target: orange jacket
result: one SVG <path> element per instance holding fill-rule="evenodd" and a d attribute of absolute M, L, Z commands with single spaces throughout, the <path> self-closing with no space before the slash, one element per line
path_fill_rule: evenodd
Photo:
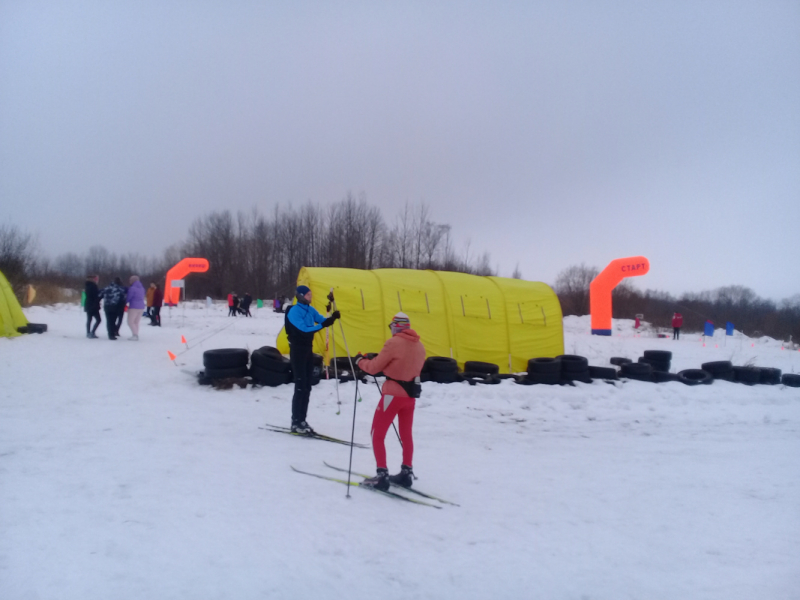
<path fill-rule="evenodd" d="M 405 381 L 411 381 L 420 374 L 425 361 L 425 349 L 421 342 L 418 334 L 413 329 L 406 329 L 389 339 L 376 357 L 372 359 L 362 359 L 359 363 L 359 368 L 369 374 L 375 374 L 381 372 L 394 379 Z M 382 394 L 400 397 L 408 397 L 408 395 L 398 383 L 387 379 L 383 385 Z"/>
<path fill-rule="evenodd" d="M 155 290 L 155 288 L 148 288 L 147 292 L 146 293 L 146 306 L 148 307 L 152 307 L 153 305 L 153 297 Z"/>

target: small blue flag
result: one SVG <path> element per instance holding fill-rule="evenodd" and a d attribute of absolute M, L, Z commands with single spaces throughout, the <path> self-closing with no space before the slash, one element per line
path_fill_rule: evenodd
<path fill-rule="evenodd" d="M 733 336 L 734 332 L 734 324 L 731 322 L 727 322 L 726 325 L 726 335 L 729 336 Z"/>
<path fill-rule="evenodd" d="M 713 322 L 709 321 L 706 321 L 704 329 L 704 335 L 708 337 L 713 337 L 714 333 L 714 327 Z"/>

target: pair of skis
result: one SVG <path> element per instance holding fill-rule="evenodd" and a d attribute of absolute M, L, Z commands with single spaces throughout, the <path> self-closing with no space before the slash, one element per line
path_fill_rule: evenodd
<path fill-rule="evenodd" d="M 270 424 L 266 424 L 266 426 L 259 429 L 292 435 L 298 437 L 303 437 L 321 440 L 342 445 L 351 446 L 351 443 L 349 441 L 315 432 L 309 433 L 302 433 L 292 432 L 290 428 Z M 352 446 L 358 448 L 369 449 L 370 446 L 363 444 L 353 443 Z"/>
<path fill-rule="evenodd" d="M 442 509 L 440 505 L 434 504 L 410 497 L 391 491 L 385 491 L 369 486 L 361 486 L 360 482 L 355 482 L 304 471 L 291 466 L 292 470 L 299 473 L 330 481 L 353 486 L 379 493 L 395 499 L 438 509 Z M 448 501 L 412 488 L 407 488 L 393 484 L 392 488 L 398 488 L 436 502 L 455 506 L 459 506 L 458 504 Z M 323 462 L 324 465 L 339 472 L 348 472 L 348 470 Z M 366 479 L 370 476 L 359 473 L 352 472 L 352 474 Z"/>

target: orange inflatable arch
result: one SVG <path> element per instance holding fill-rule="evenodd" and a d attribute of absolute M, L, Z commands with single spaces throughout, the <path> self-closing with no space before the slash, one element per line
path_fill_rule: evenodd
<path fill-rule="evenodd" d="M 615 259 L 590 283 L 591 334 L 596 335 L 612 336 L 612 291 L 624 278 L 644 275 L 649 272 L 649 260 L 642 256 Z"/>
<path fill-rule="evenodd" d="M 184 258 L 170 269 L 167 273 L 164 294 L 164 304 L 169 305 L 176 306 L 180 299 L 180 288 L 172 286 L 172 280 L 182 280 L 188 273 L 205 272 L 209 270 L 209 263 L 207 259 L 201 258 Z"/>

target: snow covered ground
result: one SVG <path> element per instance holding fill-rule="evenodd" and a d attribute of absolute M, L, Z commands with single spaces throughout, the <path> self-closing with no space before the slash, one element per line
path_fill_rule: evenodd
<path fill-rule="evenodd" d="M 199 386 L 189 372 L 201 369 L 204 348 L 273 346 L 282 318 L 263 309 L 252 319 L 229 319 L 223 306 L 165 311 L 163 329 L 143 326 L 140 342 L 121 340 L 86 340 L 80 307 L 61 305 L 25 310 L 30 321 L 49 323 L 49 333 L 0 341 L 0 593 L 3 600 L 349 598 L 726 599 L 800 599 L 800 390 L 781 386 L 748 387 L 722 381 L 701 387 L 637 382 L 579 384 L 575 387 L 521 386 L 507 380 L 496 386 L 425 384 L 415 421 L 417 487 L 461 504 L 439 510 L 403 503 L 355 488 L 346 500 L 346 487 L 291 472 L 289 465 L 333 476 L 322 460 L 347 467 L 349 448 L 259 430 L 267 422 L 288 426 L 292 387 L 221 391 Z M 705 341 L 687 334 L 681 342 L 632 336 L 630 321 L 615 322 L 615 337 L 590 337 L 588 318 L 566 318 L 566 352 L 588 356 L 592 365 L 607 365 L 611 356 L 639 357 L 644 349 L 672 349 L 674 371 L 723 358 L 800 373 L 800 352 L 781 350 L 780 341 L 722 337 Z M 355 384 L 340 385 L 341 415 L 333 382 L 324 381 L 312 391 L 309 421 L 321 432 L 349 439 Z M 360 388 L 364 400 L 357 405 L 356 441 L 367 442 L 377 391 L 374 386 Z M 374 472 L 372 451 L 355 449 L 353 461 L 356 471 Z M 386 443 L 393 472 L 400 464 L 400 448 L 391 431 Z M 182 351 L 181 334 L 190 342 L 173 365 L 166 353 Z"/>

